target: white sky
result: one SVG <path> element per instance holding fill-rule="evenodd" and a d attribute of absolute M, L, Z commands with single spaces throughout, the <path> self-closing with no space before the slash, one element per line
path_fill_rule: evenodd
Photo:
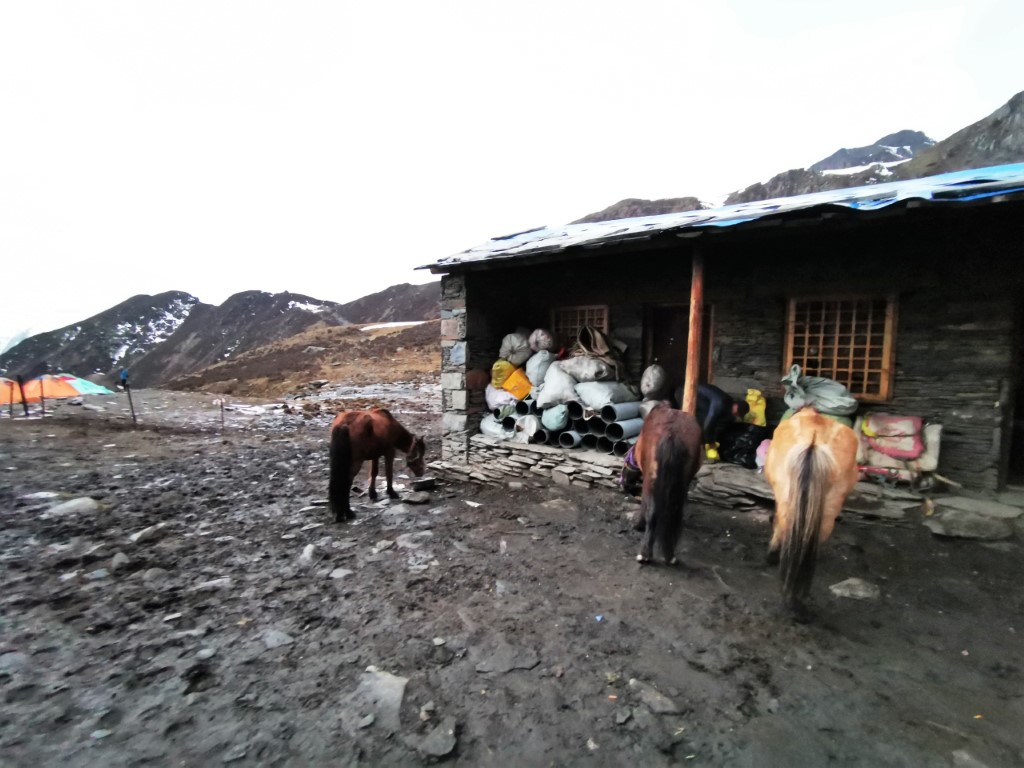
<path fill-rule="evenodd" d="M 333 2 L 235 0 L 84 2 L 0 1 L 0 339 L 29 327 L 36 333 L 82 320 L 135 295 L 182 289 L 213 305 L 242 290 L 291 291 L 343 303 L 400 282 L 437 279 L 414 268 L 515 230 L 567 222 L 627 197 L 655 198 L 693 195 L 711 200 L 792 167 L 804 167 L 842 147 L 864 145 L 901 128 L 921 129 L 937 140 L 987 115 L 1024 87 L 1024 3 L 1019 0 L 861 0 L 854 4 L 810 0 L 495 2 L 489 0 Z"/>

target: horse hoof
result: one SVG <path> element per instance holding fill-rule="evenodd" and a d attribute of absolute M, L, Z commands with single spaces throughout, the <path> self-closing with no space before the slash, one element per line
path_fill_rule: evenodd
<path fill-rule="evenodd" d="M 396 499 L 396 500 L 400 498 L 400 496 L 396 491 L 390 490 L 386 494 L 392 499 Z"/>
<path fill-rule="evenodd" d="M 642 564 L 646 564 L 650 563 L 650 558 L 645 558 L 642 554 L 638 554 L 636 557 L 638 563 Z"/>

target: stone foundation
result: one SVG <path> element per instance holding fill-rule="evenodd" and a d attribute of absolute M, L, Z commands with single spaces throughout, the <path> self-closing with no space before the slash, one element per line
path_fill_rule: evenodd
<path fill-rule="evenodd" d="M 470 437 L 466 462 L 444 460 L 430 463 L 430 468 L 438 475 L 456 480 L 503 486 L 518 479 L 534 478 L 552 481 L 556 484 L 618 489 L 623 458 L 590 450 L 561 448 L 552 446 L 516 443 L 479 434 Z"/>

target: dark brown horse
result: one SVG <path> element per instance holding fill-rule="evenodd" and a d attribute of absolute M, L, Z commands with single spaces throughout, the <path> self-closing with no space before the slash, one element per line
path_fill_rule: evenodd
<path fill-rule="evenodd" d="M 330 469 L 328 499 L 336 521 L 343 522 L 354 518 L 349 499 L 350 489 L 364 461 L 371 460 L 368 490 L 369 499 L 377 500 L 376 481 L 378 474 L 378 461 L 382 456 L 385 462 L 386 486 L 388 497 L 399 498 L 393 487 L 393 464 L 396 449 L 405 453 L 408 467 L 417 476 L 422 476 L 425 470 L 425 443 L 423 438 L 412 435 L 386 409 L 376 408 L 369 411 L 345 411 L 336 416 L 330 428 Z"/>
<path fill-rule="evenodd" d="M 651 561 L 656 539 L 666 564 L 676 563 L 675 551 L 683 526 L 684 507 L 690 483 L 700 466 L 702 437 L 701 426 L 693 416 L 663 403 L 651 410 L 645 420 L 634 450 L 635 460 L 643 476 L 641 511 L 645 526 L 641 549 L 636 559 L 643 564 Z"/>

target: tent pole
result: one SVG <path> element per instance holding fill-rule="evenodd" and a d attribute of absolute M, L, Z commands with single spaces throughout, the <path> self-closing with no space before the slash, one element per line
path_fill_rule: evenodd
<path fill-rule="evenodd" d="M 703 249 L 695 247 L 692 258 L 691 297 L 690 295 L 688 341 L 684 390 L 681 407 L 684 412 L 695 415 L 697 408 L 697 387 L 702 351 L 701 346 L 704 297 Z"/>
<path fill-rule="evenodd" d="M 25 398 L 24 390 L 24 386 L 23 375 L 17 375 L 17 380 L 25 417 L 28 417 L 29 413 L 28 404 Z"/>
<path fill-rule="evenodd" d="M 124 387 L 128 397 L 131 412 L 133 423 L 133 427 L 137 425 L 137 421 L 134 407 L 132 399 L 130 386 L 126 378 L 124 382 Z"/>

